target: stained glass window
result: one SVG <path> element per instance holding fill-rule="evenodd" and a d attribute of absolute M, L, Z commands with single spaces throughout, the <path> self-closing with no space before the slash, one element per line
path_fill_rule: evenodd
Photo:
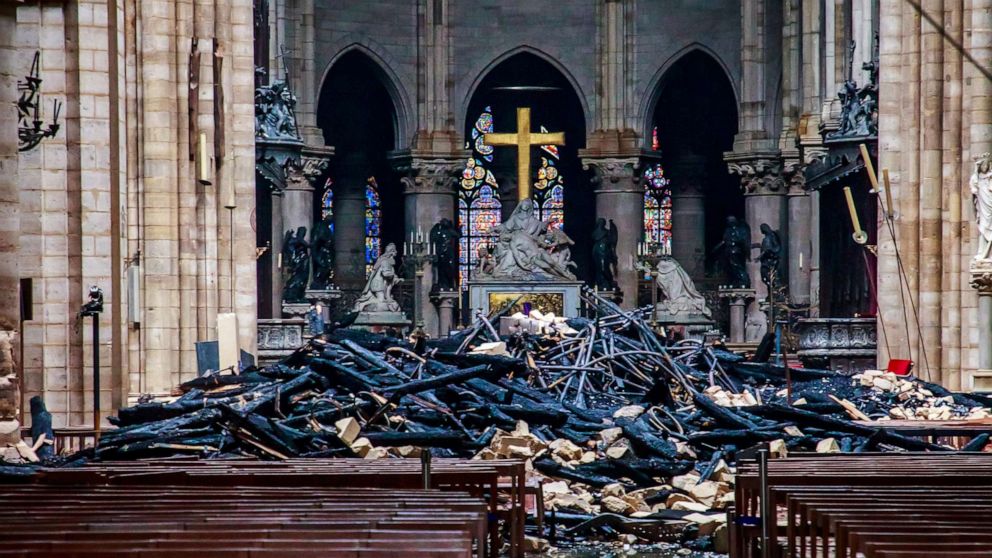
<path fill-rule="evenodd" d="M 327 178 L 324 188 L 324 192 L 321 199 L 321 220 L 327 220 L 331 233 L 334 233 L 333 208 L 333 203 L 334 199 L 333 190 L 333 182 L 331 178 Z"/>
<path fill-rule="evenodd" d="M 366 272 L 367 276 L 371 274 L 372 267 L 380 254 L 381 238 L 381 210 L 378 184 L 375 177 L 369 177 L 366 184 L 365 195 L 365 250 Z"/>
<path fill-rule="evenodd" d="M 645 190 L 644 225 L 644 241 L 648 243 L 657 243 L 661 245 L 663 253 L 671 254 L 672 231 L 672 199 L 670 185 L 670 180 L 665 177 L 661 164 L 654 164 L 646 169 L 644 173 Z"/>
<path fill-rule="evenodd" d="M 564 226 L 563 179 L 556 164 L 559 154 L 556 146 L 543 146 L 540 148 L 552 157 L 541 156 L 542 165 L 538 170 L 538 179 L 534 186 L 533 196 L 535 203 L 535 216 L 542 221 L 547 221 L 552 227 L 560 229 Z M 542 125 L 541 131 L 546 132 Z"/>
<path fill-rule="evenodd" d="M 654 126 L 652 132 L 652 151 L 656 151 L 660 150 L 660 143 L 658 133 L 658 126 Z"/>
<path fill-rule="evenodd" d="M 471 276 L 472 271 L 479 261 L 479 251 L 490 247 L 495 241 L 493 227 L 501 221 L 501 206 L 497 181 L 485 164 L 493 161 L 493 147 L 484 143 L 484 134 L 493 132 L 493 119 L 490 107 L 486 107 L 476 121 L 471 133 L 471 147 L 474 155 L 468 159 L 462 174 L 459 191 L 459 222 L 461 233 L 459 256 L 459 268 L 460 282 L 463 288 L 467 288 L 466 282 Z"/>

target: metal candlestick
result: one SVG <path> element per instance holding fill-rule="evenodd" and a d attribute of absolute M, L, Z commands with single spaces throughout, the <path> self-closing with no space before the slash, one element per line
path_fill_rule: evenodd
<path fill-rule="evenodd" d="M 637 244 L 637 269 L 648 274 L 651 279 L 652 307 L 651 308 L 651 321 L 652 329 L 657 331 L 658 327 L 658 313 L 657 309 L 658 299 L 658 284 L 657 286 L 658 272 L 657 267 L 663 257 L 667 256 L 662 243 L 652 242 L 642 242 Z"/>
<path fill-rule="evenodd" d="M 416 329 L 422 331 L 424 325 L 423 318 L 423 306 L 422 286 L 427 264 L 433 264 L 437 259 L 436 251 L 426 235 L 418 228 L 417 233 L 411 232 L 409 241 L 404 242 L 403 250 L 404 260 L 412 264 L 415 272 L 414 301 L 414 321 Z"/>

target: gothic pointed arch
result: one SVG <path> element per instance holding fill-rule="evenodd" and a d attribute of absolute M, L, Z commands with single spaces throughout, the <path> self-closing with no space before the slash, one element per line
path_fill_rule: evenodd
<path fill-rule="evenodd" d="M 533 146 L 531 156 L 531 194 L 536 207 L 535 216 L 562 230 L 584 249 L 589 247 L 595 208 L 587 175 L 582 170 L 577 151 L 585 146 L 587 112 L 584 103 L 584 97 L 572 78 L 547 56 L 527 47 L 520 47 L 501 56 L 483 71 L 472 87 L 462 115 L 466 146 L 473 154 L 466 162 L 459 190 L 459 220 L 463 233 L 461 256 L 463 282 L 471 276 L 481 251 L 494 242 L 492 226 L 508 216 L 516 206 L 518 195 L 516 150 L 506 147 L 494 148 L 485 144 L 483 135 L 488 132 L 516 132 L 516 110 L 523 106 L 531 109 L 531 129 L 565 133 L 565 146 Z M 579 267 L 579 276 L 586 271 L 589 255 L 573 248 L 572 257 Z"/>
<path fill-rule="evenodd" d="M 388 156 L 397 146 L 401 107 L 397 105 L 395 91 L 390 88 L 391 79 L 383 79 L 383 66 L 372 57 L 367 50 L 355 47 L 337 57 L 323 79 L 317 106 L 317 123 L 323 132 L 325 143 L 334 147 L 335 154 L 328 172 L 330 179 L 322 191 L 315 192 L 314 217 L 316 223 L 324 211 L 322 201 L 333 198 L 335 285 L 352 292 L 363 287 L 369 269 L 379 255 L 381 247 L 391 242 L 401 242 L 403 235 L 403 211 L 400 181 L 389 162 Z"/>

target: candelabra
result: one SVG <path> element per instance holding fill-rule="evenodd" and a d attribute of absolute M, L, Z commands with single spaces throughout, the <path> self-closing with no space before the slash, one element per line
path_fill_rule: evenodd
<path fill-rule="evenodd" d="M 414 296 L 414 321 L 416 329 L 422 333 L 424 324 L 423 319 L 423 280 L 428 262 L 432 264 L 437 260 L 437 254 L 434 246 L 419 227 L 415 232 L 411 231 L 409 240 L 404 243 L 403 251 L 404 261 L 412 264 L 415 273 Z"/>
<path fill-rule="evenodd" d="M 40 77 L 40 52 L 36 51 L 30 72 L 24 81 L 18 82 L 17 88 L 20 93 L 20 98 L 17 105 L 18 111 L 18 129 L 19 151 L 23 152 L 35 148 L 45 137 L 53 137 L 58 131 L 60 127 L 58 120 L 61 109 L 61 103 L 57 100 L 53 100 L 53 121 L 46 128 L 42 128 L 43 123 L 40 112 L 41 98 L 40 88 L 42 81 Z"/>
<path fill-rule="evenodd" d="M 651 323 L 654 330 L 658 329 L 658 313 L 657 309 L 658 301 L 658 272 L 657 268 L 662 258 L 668 255 L 665 250 L 662 244 L 657 242 L 640 242 L 637 246 L 637 269 L 649 275 L 651 282 L 651 294 L 652 298 L 651 307 Z"/>

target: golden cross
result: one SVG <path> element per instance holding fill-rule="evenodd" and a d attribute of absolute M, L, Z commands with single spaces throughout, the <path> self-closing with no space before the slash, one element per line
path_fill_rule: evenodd
<path fill-rule="evenodd" d="M 529 107 L 517 107 L 517 131 L 513 133 L 488 133 L 484 135 L 484 143 L 493 146 L 516 146 L 518 154 L 518 201 L 529 199 L 531 195 L 531 182 L 530 177 L 531 155 L 531 145 L 565 145 L 564 132 L 555 132 L 551 133 L 541 132 L 535 133 L 531 131 L 531 116 Z"/>

